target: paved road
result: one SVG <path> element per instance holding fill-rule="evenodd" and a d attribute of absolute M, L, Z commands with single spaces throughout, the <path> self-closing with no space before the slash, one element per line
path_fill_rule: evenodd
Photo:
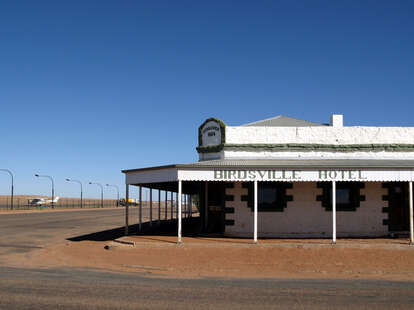
<path fill-rule="evenodd" d="M 0 309 L 195 309 L 377 309 L 412 309 L 414 302 L 414 283 L 370 281 L 276 280 L 232 280 L 212 279 L 190 280 L 164 279 L 154 279 L 134 274 L 96 272 L 88 270 L 25 270 L 0 267 Z"/>
<path fill-rule="evenodd" d="M 245 280 L 201 279 L 197 280 L 157 279 L 150 278 L 143 274 L 133 274 L 61 268 L 44 270 L 13 268 L 4 264 L 1 259 L 11 253 L 32 251 L 52 243 L 65 241 L 65 239 L 102 230 L 115 228 L 123 225 L 124 210 L 93 210 L 55 213 L 33 213 L 13 215 L 0 214 L 0 309 L 195 309 L 214 309 L 218 308 L 235 309 L 412 309 L 414 304 L 414 282 L 322 280 Z M 131 216 L 136 219 L 136 209 Z"/>
<path fill-rule="evenodd" d="M 90 233 L 121 227 L 124 225 L 124 207 L 117 209 L 96 209 L 75 211 L 74 210 L 59 212 L 24 213 L 18 214 L 0 214 L 0 263 L 2 255 L 13 253 L 30 251 L 34 249 L 58 242 L 62 242 L 66 239 Z M 130 211 L 130 222 L 137 221 L 137 209 L 133 207 Z"/>

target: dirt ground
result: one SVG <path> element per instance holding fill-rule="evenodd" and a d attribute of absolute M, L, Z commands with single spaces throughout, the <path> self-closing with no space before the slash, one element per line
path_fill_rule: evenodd
<path fill-rule="evenodd" d="M 394 239 L 338 239 L 337 245 L 332 245 L 330 239 L 259 239 L 258 244 L 253 244 L 252 239 L 199 237 L 184 237 L 182 244 L 178 245 L 176 236 L 147 235 L 123 237 L 116 241 L 72 241 L 64 240 L 63 236 L 79 233 L 77 229 L 72 232 L 69 226 L 84 225 L 98 225 L 90 220 L 76 224 L 79 216 L 74 219 L 70 217 L 59 218 L 49 215 L 34 233 L 41 236 L 62 226 L 58 233 L 63 237 L 44 240 L 28 251 L 31 246 L 30 241 L 16 244 L 13 251 L 2 257 L 7 266 L 34 268 L 73 267 L 81 267 L 118 271 L 135 272 L 151 276 L 166 277 L 198 278 L 207 277 L 244 278 L 361 279 L 378 279 L 414 281 L 414 246 L 407 245 L 409 240 L 404 238 Z M 39 210 L 7 211 L 7 214 L 47 212 Z M 102 214 L 110 214 L 110 210 L 96 210 L 98 222 L 102 221 Z M 19 226 L 33 221 L 29 218 L 19 217 L 24 222 L 15 222 Z M 13 248 L 12 239 L 5 237 L 3 243 Z M 63 212 L 69 214 L 77 210 L 53 210 L 56 214 Z"/>
<path fill-rule="evenodd" d="M 408 245 L 408 239 L 339 239 L 337 245 L 331 245 L 330 240 L 325 239 L 297 240 L 281 239 L 261 240 L 257 245 L 248 239 L 185 237 L 182 244 L 178 245 L 176 237 L 164 236 L 136 236 L 121 238 L 122 243 L 110 241 L 102 242 L 90 241 L 66 242 L 21 255 L 13 255 L 9 264 L 24 267 L 41 267 L 45 268 L 62 267 L 84 267 L 118 271 L 137 272 L 150 276 L 191 278 L 212 277 L 235 278 L 277 278 L 326 279 L 330 278 L 345 279 L 380 279 L 414 281 L 414 247 Z"/>

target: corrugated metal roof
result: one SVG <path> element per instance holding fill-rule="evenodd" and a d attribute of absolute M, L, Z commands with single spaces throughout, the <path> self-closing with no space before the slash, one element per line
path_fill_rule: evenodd
<path fill-rule="evenodd" d="M 179 164 L 175 166 L 178 168 L 257 168 L 353 168 L 357 167 L 374 168 L 414 168 L 414 160 L 212 160 L 208 161 L 204 161 L 186 164 Z"/>
<path fill-rule="evenodd" d="M 144 171 L 155 170 L 159 170 L 175 168 L 178 166 L 176 164 L 172 164 L 170 165 L 155 166 L 149 167 L 139 168 L 133 169 L 129 169 L 121 170 L 122 173 L 137 172 Z"/>
<path fill-rule="evenodd" d="M 257 126 L 278 127 L 299 127 L 320 126 L 327 126 L 324 124 L 322 124 L 308 121 L 290 117 L 281 115 L 274 117 L 242 125 L 240 126 Z"/>
<path fill-rule="evenodd" d="M 405 169 L 410 168 L 414 168 L 414 160 L 208 160 L 210 161 L 205 161 L 183 164 L 179 164 L 141 168 L 138 169 L 122 170 L 123 173 L 146 171 L 151 170 L 176 169 L 190 169 L 239 168 L 257 168 L 261 169 L 266 168 L 291 168 L 295 169 L 318 168 L 401 168 Z"/>

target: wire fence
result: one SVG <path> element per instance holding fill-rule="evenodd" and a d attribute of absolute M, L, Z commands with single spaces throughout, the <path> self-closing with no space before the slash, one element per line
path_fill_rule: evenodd
<path fill-rule="evenodd" d="M 102 202 L 101 199 L 83 199 L 81 204 L 81 199 L 71 198 L 60 198 L 57 203 L 53 203 L 53 207 L 56 209 L 93 208 L 124 208 L 125 206 L 123 201 L 118 201 L 115 199 L 104 199 Z M 178 204 L 176 200 L 172 201 L 166 201 L 168 202 L 162 201 L 159 203 L 154 200 L 152 207 L 152 212 L 151 212 L 153 219 L 157 219 L 159 214 L 160 219 L 176 219 L 178 215 Z M 51 209 L 52 207 L 51 203 L 44 203 L 40 202 L 34 205 L 33 201 L 34 197 L 14 197 L 13 202 L 13 210 L 36 210 Z M 182 202 L 182 209 L 183 217 L 189 217 L 198 215 L 198 209 L 195 204 Z M 11 196 L 0 196 L 0 210 L 11 210 Z M 142 201 L 142 208 L 150 208 L 150 201 Z M 129 207 L 139 207 L 139 202 L 129 203 Z"/>
<path fill-rule="evenodd" d="M 102 202 L 101 199 L 83 199 L 81 204 L 81 199 L 61 198 L 57 202 L 53 203 L 53 207 L 57 209 L 84 208 L 105 208 L 122 207 L 116 199 L 104 199 Z M 52 204 L 49 202 L 45 202 L 39 201 L 35 203 L 33 200 L 35 198 L 27 198 L 15 197 L 13 200 L 13 210 L 43 209 L 52 208 Z M 9 196 L 7 197 L 0 197 L 0 210 L 10 210 L 12 207 L 11 201 L 11 197 Z"/>

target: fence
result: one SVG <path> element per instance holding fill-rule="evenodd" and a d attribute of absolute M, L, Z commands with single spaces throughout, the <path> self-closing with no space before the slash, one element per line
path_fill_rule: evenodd
<path fill-rule="evenodd" d="M 158 201 L 153 201 L 152 208 L 149 201 L 142 201 L 142 208 L 145 212 L 146 216 L 151 220 L 155 221 L 160 220 L 165 220 L 178 219 L 178 202 L 175 200 L 171 201 L 161 201 L 159 204 Z M 182 202 L 182 217 L 184 218 L 196 216 L 200 216 L 198 208 L 194 203 L 188 203 Z M 139 207 L 139 203 L 134 203 L 129 206 Z"/>
<path fill-rule="evenodd" d="M 54 203 L 54 208 L 58 209 L 77 208 L 101 208 L 102 206 L 101 199 L 83 199 L 82 204 L 80 199 L 62 198 L 56 203 Z M 21 198 L 23 197 L 15 197 L 13 200 L 13 209 L 15 210 L 40 209 L 51 208 L 51 204 L 30 204 L 29 201 L 33 198 L 29 197 Z M 11 210 L 11 201 L 10 196 L 4 196 L 0 198 L 0 210 Z M 121 206 L 116 199 L 103 199 L 103 208 L 121 207 Z"/>
<path fill-rule="evenodd" d="M 158 212 L 161 220 L 176 219 L 178 215 L 177 202 L 176 200 L 170 201 L 161 201 L 159 207 L 161 208 L 158 210 L 158 202 L 153 201 L 152 212 L 151 212 L 153 220 L 158 220 Z M 51 204 L 44 204 L 34 205 L 29 203 L 29 200 L 33 199 L 33 197 L 26 196 L 28 197 L 14 197 L 13 202 L 13 210 L 26 210 L 30 209 L 32 210 L 51 209 Z M 54 205 L 54 209 L 60 209 L 81 208 L 81 200 L 74 198 L 61 198 Z M 193 204 L 187 204 L 183 202 L 182 209 L 183 217 L 199 216 L 198 208 Z M 101 199 L 82 199 L 82 208 L 101 208 Z M 0 196 L 0 210 L 11 210 L 11 201 L 10 196 Z M 103 208 L 124 207 L 115 199 L 103 199 Z M 150 205 L 149 201 L 142 201 L 142 208 L 149 209 Z M 136 203 L 130 203 L 130 207 L 137 207 L 140 205 Z"/>

